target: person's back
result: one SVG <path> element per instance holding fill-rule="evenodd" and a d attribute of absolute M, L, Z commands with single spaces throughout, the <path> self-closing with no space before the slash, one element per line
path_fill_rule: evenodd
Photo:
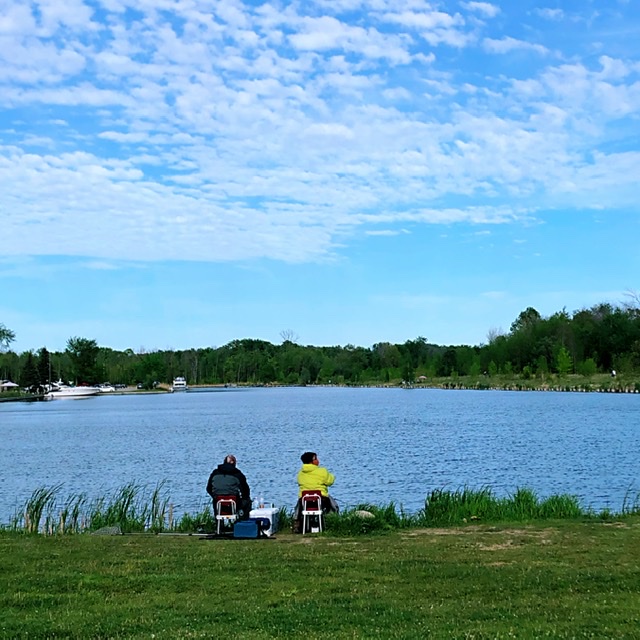
<path fill-rule="evenodd" d="M 240 520 L 248 518 L 251 507 L 250 489 L 245 476 L 236 466 L 236 458 L 232 455 L 227 455 L 222 464 L 218 465 L 213 471 L 210 476 L 207 485 L 207 493 L 212 497 L 214 510 L 215 513 L 217 499 L 221 496 L 230 495 L 236 497 Z"/>
<path fill-rule="evenodd" d="M 305 454 L 301 457 L 303 464 L 299 472 L 297 477 L 299 488 L 299 497 L 301 497 L 303 491 L 319 490 L 324 497 L 329 495 L 328 489 L 335 481 L 335 476 L 323 467 L 319 466 L 319 461 L 316 454 L 312 452 L 307 452 L 312 455 Z"/>
<path fill-rule="evenodd" d="M 301 498 L 304 491 L 320 491 L 322 498 L 322 508 L 324 512 L 337 512 L 339 509 L 337 504 L 333 498 L 329 495 L 328 488 L 334 484 L 336 477 L 325 468 L 319 465 L 319 460 L 315 452 L 306 452 L 301 455 L 302 466 L 298 473 L 297 478 L 299 490 L 298 495 L 298 499 L 294 513 L 294 523 L 293 530 L 298 534 L 301 530 Z"/>

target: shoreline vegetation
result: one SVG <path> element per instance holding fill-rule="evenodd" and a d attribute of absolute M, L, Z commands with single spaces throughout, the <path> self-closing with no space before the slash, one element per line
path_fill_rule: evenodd
<path fill-rule="evenodd" d="M 477 489 L 464 487 L 457 490 L 434 489 L 425 498 L 424 507 L 413 513 L 392 502 L 386 505 L 362 504 L 347 506 L 338 514 L 327 514 L 327 530 L 331 536 L 353 536 L 420 528 L 459 526 L 470 524 L 529 523 L 538 521 L 563 519 L 589 521 L 611 521 L 640 515 L 640 492 L 629 491 L 617 513 L 609 509 L 598 511 L 583 507 L 576 496 L 564 494 L 541 498 L 529 488 L 518 488 L 511 494 L 499 497 L 488 486 Z M 196 514 L 178 513 L 165 490 L 164 480 L 151 489 L 131 482 L 110 494 L 90 499 L 86 494 L 62 495 L 62 485 L 37 488 L 22 507 L 17 510 L 9 523 L 0 525 L 0 530 L 26 534 L 41 534 L 46 536 L 91 533 L 116 527 L 119 533 L 173 533 L 210 535 L 215 532 L 216 524 L 209 501 L 203 502 Z M 286 531 L 292 526 L 293 510 L 282 506 L 279 511 L 280 531 Z"/>
<path fill-rule="evenodd" d="M 475 346 L 431 344 L 423 335 L 401 343 L 379 342 L 367 347 L 351 344 L 331 346 L 302 345 L 292 330 L 281 331 L 282 342 L 278 344 L 255 338 L 236 339 L 223 345 L 175 350 L 117 350 L 101 346 L 94 339 L 71 337 L 64 351 L 50 352 L 44 347 L 19 354 L 8 349 L 16 334 L 0 325 L 0 379 L 25 389 L 40 390 L 53 381 L 60 380 L 92 385 L 109 382 L 150 390 L 159 385 L 170 386 L 177 377 L 184 377 L 189 385 L 305 386 L 310 385 L 366 386 L 426 386 L 447 388 L 564 390 L 640 393 L 640 295 L 633 294 L 623 306 L 604 303 L 570 313 L 564 310 L 545 317 L 530 306 L 520 313 L 507 331 L 489 329 L 486 342 Z"/>
<path fill-rule="evenodd" d="M 200 535 L 204 514 L 175 518 L 176 528 L 169 532 L 159 526 L 169 520 L 171 508 L 160 483 L 149 493 L 130 483 L 111 496 L 89 500 L 81 496 L 59 501 L 60 487 L 36 490 L 26 507 L 24 519 L 0 530 L 0 553 L 3 559 L 0 581 L 0 637 L 74 638 L 153 638 L 157 639 L 225 637 L 246 640 L 321 638 L 368 640 L 421 640 L 425 638 L 636 638 L 640 622 L 638 587 L 640 513 L 637 496 L 618 513 L 585 511 L 570 495 L 540 499 L 526 488 L 499 499 L 488 489 L 431 492 L 425 501 L 425 513 L 407 514 L 395 506 L 357 505 L 328 520 L 326 533 L 301 536 L 288 533 L 288 521 L 271 539 L 237 540 Z M 91 518 L 92 535 L 75 535 L 86 516 Z"/>
<path fill-rule="evenodd" d="M 550 374 L 545 376 L 524 378 L 520 376 L 506 376 L 502 375 L 437 377 L 419 379 L 409 382 L 402 380 L 394 380 L 389 382 L 304 384 L 280 383 L 191 384 L 191 390 L 250 388 L 316 387 L 357 388 L 399 388 L 415 390 L 424 389 L 495 391 L 516 391 L 606 393 L 640 394 L 640 376 L 600 374 L 585 376 L 574 374 L 563 376 Z M 150 389 L 139 389 L 134 386 L 99 395 L 114 396 L 136 394 L 142 395 L 159 394 L 171 392 L 171 385 L 161 383 Z M 17 401 L 31 401 L 44 399 L 43 394 L 20 391 L 6 391 L 0 395 L 0 402 Z"/>

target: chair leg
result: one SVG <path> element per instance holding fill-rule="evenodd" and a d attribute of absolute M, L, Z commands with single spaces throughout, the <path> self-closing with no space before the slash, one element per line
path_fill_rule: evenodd
<path fill-rule="evenodd" d="M 302 526 L 302 535 L 308 532 L 311 533 L 317 528 L 318 532 L 323 532 L 324 528 L 324 515 L 325 514 L 321 513 L 316 515 L 307 514 L 303 515 Z"/>

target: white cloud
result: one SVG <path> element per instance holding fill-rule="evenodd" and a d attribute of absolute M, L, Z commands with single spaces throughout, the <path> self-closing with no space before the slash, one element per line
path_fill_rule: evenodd
<path fill-rule="evenodd" d="M 394 64 L 401 64 L 409 62 L 410 57 L 401 38 L 394 36 L 387 36 L 372 28 L 368 29 L 347 25 L 330 16 L 324 16 L 319 18 L 305 18 L 300 21 L 300 32 L 290 35 L 289 40 L 293 46 L 300 50 L 319 51 L 342 49 L 346 51 L 359 53 L 366 58 L 385 59 Z"/>
<path fill-rule="evenodd" d="M 0 147 L 0 186 L 11 220 L 0 237 L 0 251 L 7 253 L 73 254 L 101 258 L 232 260 L 262 256 L 288 261 L 325 260 L 361 225 L 381 225 L 365 234 L 391 235 L 405 224 L 507 224 L 534 216 L 538 207 L 626 206 L 638 194 L 631 177 L 638 174 L 638 148 L 606 148 L 634 129 L 640 102 L 638 55 L 621 56 L 605 46 L 599 60 L 563 41 L 562 65 L 548 65 L 551 38 L 535 43 L 522 40 L 521 15 L 489 2 L 463 2 L 460 14 L 421 0 L 256 4 L 230 0 L 211 6 L 205 2 L 102 1 L 99 10 L 76 0 L 62 4 L 46 0 L 38 13 L 27 4 L 8 1 L 0 21 L 0 105 L 4 147 Z M 512 52 L 522 52 L 517 68 L 510 73 Z M 550 9 L 536 12 L 547 19 L 562 17 Z M 481 20 L 499 15 L 501 25 Z"/>
<path fill-rule="evenodd" d="M 506 54 L 516 50 L 529 50 L 544 55 L 549 53 L 548 49 L 542 45 L 531 43 L 510 37 L 505 37 L 500 39 L 486 38 L 482 41 L 483 48 L 490 53 L 502 54 Z"/>
<path fill-rule="evenodd" d="M 548 20 L 554 21 L 558 21 L 563 19 L 565 15 L 564 11 L 562 9 L 540 8 L 536 8 L 532 12 Z"/>
<path fill-rule="evenodd" d="M 372 236 L 379 236 L 390 237 L 400 235 L 406 235 L 410 233 L 407 229 L 398 229 L 396 230 L 388 229 L 385 230 L 369 230 L 365 231 L 365 235 Z"/>
<path fill-rule="evenodd" d="M 494 17 L 500 13 L 500 8 L 494 4 L 483 2 L 464 2 L 460 4 L 467 10 L 477 12 L 487 17 Z"/>

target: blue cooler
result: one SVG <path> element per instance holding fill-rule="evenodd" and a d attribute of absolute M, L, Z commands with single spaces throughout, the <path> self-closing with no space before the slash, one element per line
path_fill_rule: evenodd
<path fill-rule="evenodd" d="M 269 522 L 262 518 L 251 518 L 245 521 L 239 521 L 234 524 L 233 535 L 234 538 L 254 539 L 261 537 L 262 530 L 265 524 L 268 528 Z"/>

